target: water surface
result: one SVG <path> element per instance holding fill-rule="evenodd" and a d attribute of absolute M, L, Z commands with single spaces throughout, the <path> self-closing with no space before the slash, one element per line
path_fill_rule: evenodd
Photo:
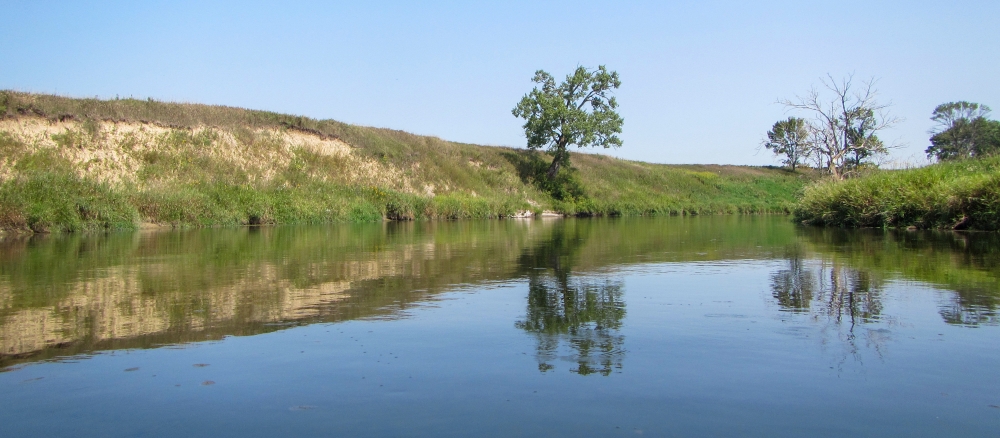
<path fill-rule="evenodd" d="M 476 221 L 227 229 L 10 238 L 0 241 L 0 419 L 5 436 L 518 436 L 995 436 L 1000 427 L 1000 384 L 997 304 L 1000 300 L 1000 238 L 996 234 L 827 230 L 793 226 L 786 217 L 678 217 L 668 218 Z"/>

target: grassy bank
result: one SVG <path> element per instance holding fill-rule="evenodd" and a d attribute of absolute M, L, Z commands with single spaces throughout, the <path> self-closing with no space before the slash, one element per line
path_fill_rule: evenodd
<path fill-rule="evenodd" d="M 728 213 L 790 213 L 797 194 L 810 177 L 773 168 L 737 166 L 661 165 L 617 159 L 601 155 L 573 153 L 574 168 L 554 184 L 541 178 L 549 157 L 519 149 L 464 144 L 397 131 L 239 108 L 130 99 L 98 100 L 0 91 L 0 229 L 42 232 L 113 228 L 133 228 L 144 222 L 184 226 L 281 223 L 354 222 L 432 218 L 480 218 L 535 214 L 546 210 L 578 215 L 703 214 Z"/>
<path fill-rule="evenodd" d="M 847 227 L 905 227 L 955 229 L 1000 230 L 1000 156 L 983 159 L 941 163 L 915 169 L 876 172 L 866 176 L 842 182 L 831 181 L 818 183 L 807 188 L 795 214 L 797 219 L 813 224 Z"/>

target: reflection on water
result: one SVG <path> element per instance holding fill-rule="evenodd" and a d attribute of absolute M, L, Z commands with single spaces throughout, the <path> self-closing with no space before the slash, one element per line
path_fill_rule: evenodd
<path fill-rule="evenodd" d="M 835 262 L 804 260 L 797 255 L 792 255 L 786 260 L 788 268 L 777 271 L 771 275 L 772 294 L 782 310 L 799 313 L 807 313 L 812 312 L 823 315 L 838 323 L 846 322 L 852 327 L 857 324 L 877 321 L 882 311 L 881 295 L 883 282 L 876 280 L 871 271 L 857 269 Z"/>
<path fill-rule="evenodd" d="M 773 257 L 771 250 L 794 241 L 794 232 L 785 224 L 776 227 L 774 221 L 743 221 L 730 217 L 697 219 L 665 218 L 656 220 L 484 221 L 397 223 L 335 226 L 195 230 L 147 233 L 13 237 L 0 241 L 0 366 L 109 349 L 138 348 L 264 333 L 295 325 L 366 318 L 396 318 L 404 315 L 409 307 L 435 299 L 436 295 L 456 286 L 525 278 L 540 268 L 582 274 L 610 266 L 643 262 Z"/>
<path fill-rule="evenodd" d="M 576 368 L 569 370 L 582 375 L 597 373 L 606 376 L 616 369 L 621 369 L 624 355 L 624 336 L 619 333 L 625 313 L 622 282 L 610 280 L 570 280 L 568 276 L 557 273 L 553 278 L 535 274 L 529 278 L 529 293 L 525 319 L 516 323 L 517 327 L 534 334 L 538 344 L 536 354 L 539 370 L 543 372 L 553 369 L 552 361 L 562 359 L 575 363 Z M 560 343 L 571 350 L 566 356 L 560 358 Z"/>
<path fill-rule="evenodd" d="M 780 306 L 782 310 L 797 313 L 805 313 L 809 311 L 813 298 L 816 279 L 812 272 L 804 266 L 805 262 L 800 254 L 791 254 L 787 261 L 788 267 L 774 272 L 771 276 L 772 295 Z"/>
<path fill-rule="evenodd" d="M 1000 424 L 995 340 L 1000 279 L 997 235 L 830 230 L 797 227 L 784 217 L 672 217 L 624 219 L 424 222 L 52 236 L 0 239 L 0 393 L 15 402 L 0 404 L 3 436 L 605 436 L 994 436 Z"/>
<path fill-rule="evenodd" d="M 998 325 L 997 307 L 1000 294 L 1000 241 L 996 233 L 967 234 L 946 232 L 921 232 L 798 228 L 799 241 L 787 248 L 782 266 L 770 275 L 771 295 L 781 311 L 809 316 L 821 329 L 818 333 L 823 345 L 840 347 L 844 354 L 841 363 L 849 357 L 860 361 L 862 349 L 871 349 L 879 359 L 884 356 L 891 333 L 889 328 L 900 315 L 885 315 L 885 290 L 892 283 L 919 281 L 943 289 L 942 299 L 938 303 L 938 312 L 945 323 L 965 326 Z"/>
<path fill-rule="evenodd" d="M 554 368 L 553 363 L 557 358 L 576 364 L 570 371 L 582 375 L 598 373 L 607 377 L 614 369 L 622 369 L 624 336 L 619 333 L 625 313 L 622 282 L 604 278 L 590 278 L 574 276 L 572 272 L 589 237 L 588 227 L 566 226 L 573 222 L 559 221 L 553 224 L 549 239 L 522 254 L 519 261 L 528 279 L 528 293 L 526 314 L 523 320 L 517 321 L 515 326 L 532 334 L 537 340 L 536 356 L 539 370 L 545 372 Z"/>
<path fill-rule="evenodd" d="M 857 322 L 857 318 L 877 318 L 882 306 L 878 295 L 888 280 L 921 281 L 950 291 L 938 311 L 947 323 L 970 326 L 999 324 L 997 308 L 1000 303 L 1000 234 L 992 233 L 922 232 L 800 228 L 796 230 L 803 239 L 789 251 L 788 267 L 774 276 L 772 283 L 775 298 L 784 309 L 805 310 L 812 302 L 817 304 L 825 301 L 816 295 L 816 288 L 822 287 L 827 299 L 825 309 L 838 311 L 847 310 L 852 322 Z M 822 267 L 808 264 L 809 259 L 822 261 Z"/>
<path fill-rule="evenodd" d="M 882 357 L 888 330 L 881 326 L 867 326 L 881 321 L 883 307 L 882 298 L 884 282 L 870 271 L 855 269 L 835 259 L 806 260 L 799 252 L 791 252 L 785 262 L 787 267 L 776 271 L 771 276 L 772 295 L 782 311 L 811 315 L 814 321 L 822 326 L 819 334 L 824 344 L 841 346 L 845 356 L 840 360 L 841 364 L 848 356 L 860 360 L 860 347 L 865 346 L 870 347 L 878 357 Z M 859 344 L 859 336 L 863 342 Z"/>
<path fill-rule="evenodd" d="M 538 367 L 545 372 L 559 359 L 573 363 L 573 373 L 606 375 L 623 367 L 626 285 L 613 272 L 622 266 L 726 260 L 783 260 L 783 266 L 770 274 L 771 295 L 781 311 L 814 315 L 842 331 L 845 342 L 853 342 L 857 326 L 884 319 L 883 292 L 889 281 L 922 281 L 942 290 L 939 312 L 945 322 L 967 326 L 996 325 L 1000 291 L 1000 239 L 995 232 L 974 234 L 797 228 L 781 217 L 683 218 L 389 223 L 368 225 L 195 230 L 148 233 L 19 237 L 0 239 L 0 368 L 18 363 L 124 348 L 141 348 L 270 332 L 293 325 L 361 319 L 394 319 L 458 286 L 501 281 L 526 281 L 528 290 L 526 311 L 514 324 L 536 338 Z"/>
<path fill-rule="evenodd" d="M 154 347 L 160 345 L 263 333 L 294 325 L 364 318 L 396 318 L 413 304 L 425 302 L 443 289 L 460 284 L 506 279 L 517 269 L 515 254 L 545 228 L 516 222 L 457 224 L 393 224 L 356 226 L 211 230 L 96 236 L 41 236 L 6 240 L 0 249 L 0 366 L 22 361 L 77 354 L 95 350 Z"/>

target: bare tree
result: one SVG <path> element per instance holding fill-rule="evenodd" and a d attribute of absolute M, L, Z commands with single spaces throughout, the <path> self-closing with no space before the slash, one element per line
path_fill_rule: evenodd
<path fill-rule="evenodd" d="M 877 99 L 878 92 L 875 86 L 875 78 L 856 83 L 852 74 L 839 81 L 829 75 L 820 81 L 826 91 L 814 88 L 805 96 L 796 96 L 795 100 L 783 99 L 778 102 L 791 109 L 812 113 L 813 119 L 807 126 L 813 138 L 814 151 L 834 178 L 843 179 L 848 172 L 861 166 L 865 161 L 887 153 L 889 148 L 877 137 L 877 133 L 892 126 L 902 120 L 888 113 L 889 103 L 880 103 Z"/>

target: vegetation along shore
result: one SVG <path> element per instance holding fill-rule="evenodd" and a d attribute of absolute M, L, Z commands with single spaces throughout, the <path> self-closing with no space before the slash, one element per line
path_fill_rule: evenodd
<path fill-rule="evenodd" d="M 920 168 L 901 170 L 882 170 L 844 181 L 828 180 L 808 186 L 795 212 L 797 218 L 810 224 L 849 227 L 903 227 L 988 230 L 1000 230 L 1000 155 L 988 158 L 947 161 Z"/>
<path fill-rule="evenodd" d="M 885 156 L 891 146 L 884 143 L 876 134 L 900 121 L 887 112 L 888 105 L 878 102 L 873 80 L 857 83 L 851 75 L 838 82 L 831 76 L 822 82 L 823 87 L 795 100 L 778 101 L 811 119 L 793 117 L 776 122 L 762 145 L 784 159 L 785 164 L 794 170 L 799 163 L 812 162 L 828 176 L 808 186 L 795 210 L 796 219 L 808 224 L 847 227 L 877 227 L 1000 230 L 1000 121 L 989 119 L 990 109 L 987 105 L 963 101 L 941 104 L 934 109 L 930 119 L 936 123 L 931 133 L 927 155 L 938 162 L 927 167 L 904 170 L 883 170 L 878 168 L 878 158 Z"/>
<path fill-rule="evenodd" d="M 650 164 L 594 154 L 572 153 L 572 167 L 563 167 L 555 180 L 547 177 L 553 158 L 531 150 L 457 143 L 398 131 L 240 108 L 131 99 L 81 99 L 3 90 L 0 94 L 0 230 L 42 232 L 137 228 L 145 224 L 192 226 L 291 223 L 358 222 L 436 218 L 495 218 L 536 215 L 546 211 L 568 215 L 605 215 L 791 213 L 804 186 L 813 179 L 814 172 L 743 166 Z"/>

